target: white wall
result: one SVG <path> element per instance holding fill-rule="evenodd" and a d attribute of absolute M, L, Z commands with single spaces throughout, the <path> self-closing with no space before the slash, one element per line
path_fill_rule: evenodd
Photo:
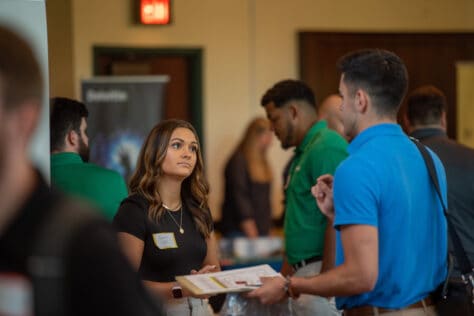
<path fill-rule="evenodd" d="M 256 114 L 265 114 L 259 104 L 260 96 L 274 83 L 284 78 L 294 78 L 298 77 L 297 32 L 301 30 L 326 31 L 417 32 L 474 31 L 474 2 L 470 0 L 404 0 L 396 1 L 362 0 L 356 2 L 348 0 L 335 1 L 323 0 L 173 0 L 173 21 L 171 26 L 142 26 L 131 24 L 131 0 L 72 0 L 73 62 L 76 97 L 80 95 L 79 86 L 80 79 L 92 75 L 92 45 L 101 45 L 160 47 L 202 47 L 204 51 L 204 111 L 203 115 L 206 144 L 206 155 L 207 173 L 212 189 L 210 202 L 214 215 L 218 218 L 223 187 L 222 170 L 226 159 L 242 132 L 247 122 Z M 270 154 L 275 173 L 275 189 L 281 188 L 281 170 L 291 153 L 282 151 L 276 140 Z M 273 204 L 280 206 L 281 191 L 277 189 Z"/>
<path fill-rule="evenodd" d="M 15 30 L 30 43 L 40 64 L 43 75 L 45 90 L 42 113 L 39 124 L 31 144 L 30 149 L 32 160 L 46 178 L 49 179 L 50 172 L 49 145 L 49 100 L 48 53 L 46 27 L 46 16 L 44 0 L 2 0 L 0 3 L 0 23 Z"/>

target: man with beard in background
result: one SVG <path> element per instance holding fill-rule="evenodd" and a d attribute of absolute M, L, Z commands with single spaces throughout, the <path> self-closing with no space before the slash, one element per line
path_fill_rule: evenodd
<path fill-rule="evenodd" d="M 85 104 L 75 100 L 57 97 L 51 99 L 50 110 L 51 138 L 51 176 L 53 185 L 66 192 L 80 197 L 92 203 L 99 208 L 107 219 L 111 220 L 115 214 L 121 202 L 128 194 L 126 185 L 122 176 L 117 172 L 89 163 L 89 140 L 87 134 L 87 123 L 88 111 Z"/>

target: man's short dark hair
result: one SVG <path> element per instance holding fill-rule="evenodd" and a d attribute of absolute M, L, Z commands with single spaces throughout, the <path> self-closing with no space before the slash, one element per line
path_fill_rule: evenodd
<path fill-rule="evenodd" d="M 64 141 L 66 136 L 70 131 L 74 131 L 81 135 L 80 130 L 82 118 L 87 118 L 89 114 L 87 109 L 84 103 L 71 99 L 60 97 L 50 99 L 50 141 L 51 151 L 58 151 L 62 150 L 65 144 Z"/>
<path fill-rule="evenodd" d="M 419 87 L 410 93 L 407 99 L 407 117 L 412 125 L 424 125 L 439 124 L 443 113 L 446 109 L 446 98 L 443 92 L 434 86 L 430 85 L 425 85 Z"/>
<path fill-rule="evenodd" d="M 270 103 L 273 102 L 276 107 L 280 107 L 284 106 L 287 102 L 292 101 L 306 101 L 310 105 L 316 108 L 316 103 L 314 94 L 312 90 L 308 85 L 301 81 L 288 79 L 277 83 L 265 93 L 261 100 L 261 105 L 265 106 Z"/>
<path fill-rule="evenodd" d="M 40 67 L 34 53 L 27 42 L 19 36 L 7 28 L 0 25 L 0 102 L 2 107 L 6 110 L 14 110 L 28 100 L 33 100 L 41 104 L 41 100 L 43 95 L 43 82 Z"/>
<path fill-rule="evenodd" d="M 395 53 L 380 49 L 366 49 L 349 53 L 341 58 L 338 63 L 338 68 L 344 76 L 344 83 L 348 85 L 351 93 L 355 93 L 357 89 L 361 88 L 367 92 L 372 99 L 376 112 L 380 115 L 396 116 L 408 86 L 408 75 L 406 67 L 401 59 Z"/>

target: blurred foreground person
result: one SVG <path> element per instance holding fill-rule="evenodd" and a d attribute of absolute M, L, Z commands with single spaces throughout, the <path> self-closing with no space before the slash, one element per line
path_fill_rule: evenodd
<path fill-rule="evenodd" d="M 118 246 L 115 234 L 109 225 L 80 203 L 51 191 L 38 171 L 33 167 L 28 154 L 28 146 L 40 116 L 43 93 L 42 77 L 38 63 L 29 45 L 12 31 L 0 26 L 0 242 L 0 315 L 27 315 L 46 316 L 81 315 L 161 315 L 147 294 Z"/>

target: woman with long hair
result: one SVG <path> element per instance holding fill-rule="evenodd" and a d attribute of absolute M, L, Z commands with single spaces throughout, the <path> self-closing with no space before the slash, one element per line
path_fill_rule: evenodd
<path fill-rule="evenodd" d="M 138 159 L 136 169 L 130 180 L 130 196 L 123 201 L 113 221 L 118 229 L 119 241 L 125 253 L 149 290 L 165 299 L 167 315 L 190 315 L 209 315 L 210 307 L 206 300 L 193 296 L 185 289 L 180 287 L 175 281 L 175 276 L 196 273 L 214 272 L 220 270 L 211 214 L 208 205 L 208 195 L 209 189 L 203 173 L 203 164 L 200 145 L 196 131 L 190 123 L 180 120 L 164 120 L 152 129 L 141 149 Z"/>
<path fill-rule="evenodd" d="M 257 117 L 250 122 L 240 142 L 227 163 L 225 170 L 225 195 L 222 210 L 222 232 L 225 237 L 232 237 L 245 236 L 251 238 L 268 235 L 271 227 L 271 212 L 270 193 L 272 177 L 272 171 L 267 159 L 267 152 L 273 137 L 269 120 L 262 117 Z"/>

